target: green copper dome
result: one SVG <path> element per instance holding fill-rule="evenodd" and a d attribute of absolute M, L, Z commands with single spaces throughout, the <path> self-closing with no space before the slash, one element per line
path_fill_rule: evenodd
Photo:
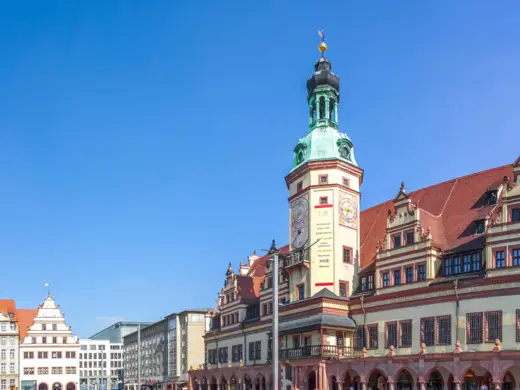
<path fill-rule="evenodd" d="M 312 161 L 341 160 L 353 165 L 358 166 L 354 154 L 353 144 L 350 139 L 346 134 L 340 133 L 337 129 L 327 126 L 325 127 L 318 127 L 314 129 L 299 141 L 294 150 L 294 154 L 293 167 L 291 172 L 307 162 Z"/>
<path fill-rule="evenodd" d="M 332 72 L 330 62 L 322 56 L 315 65 L 315 73 L 307 80 L 309 115 L 309 133 L 299 141 L 294 150 L 293 164 L 291 172 L 307 162 L 314 161 L 340 160 L 358 167 L 354 154 L 353 144 L 349 137 L 338 130 L 338 105 L 340 96 L 339 91 L 339 77 Z"/>

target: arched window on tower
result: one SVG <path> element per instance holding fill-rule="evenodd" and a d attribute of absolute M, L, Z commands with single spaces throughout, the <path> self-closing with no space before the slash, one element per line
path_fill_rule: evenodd
<path fill-rule="evenodd" d="M 319 99 L 319 119 L 325 119 L 325 97 L 323 96 L 322 95 Z"/>
<path fill-rule="evenodd" d="M 336 122 L 336 104 L 335 99 L 330 99 L 329 104 L 329 117 L 331 121 Z"/>
<path fill-rule="evenodd" d="M 313 100 L 310 105 L 310 121 L 312 122 L 316 121 L 317 117 L 316 117 L 317 115 L 316 110 L 315 103 Z"/>

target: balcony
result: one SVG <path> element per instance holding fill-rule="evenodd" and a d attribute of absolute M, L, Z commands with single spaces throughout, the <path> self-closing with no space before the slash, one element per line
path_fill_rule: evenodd
<path fill-rule="evenodd" d="M 301 250 L 299 251 L 294 251 L 290 253 L 283 255 L 284 261 L 284 266 L 285 268 L 289 268 L 294 266 L 303 265 L 309 267 L 310 263 L 309 263 L 307 251 Z"/>
<path fill-rule="evenodd" d="M 332 345 L 316 345 L 312 346 L 308 346 L 297 348 L 279 350 L 279 360 L 292 360 L 308 358 L 319 357 L 327 358 L 328 357 L 336 357 L 340 356 L 348 358 L 356 358 L 361 356 L 361 352 L 357 351 L 354 351 L 353 347 L 349 347 Z"/>

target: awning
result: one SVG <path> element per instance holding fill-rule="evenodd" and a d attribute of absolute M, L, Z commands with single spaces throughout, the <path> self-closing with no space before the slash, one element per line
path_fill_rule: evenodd
<path fill-rule="evenodd" d="M 279 323 L 279 334 L 282 335 L 305 332 L 319 329 L 323 327 L 344 328 L 353 329 L 357 328 L 355 322 L 350 318 L 344 315 L 337 315 L 325 313 L 321 313 L 309 316 Z"/>

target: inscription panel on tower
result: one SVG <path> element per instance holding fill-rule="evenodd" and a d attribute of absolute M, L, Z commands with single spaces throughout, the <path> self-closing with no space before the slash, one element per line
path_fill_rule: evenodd
<path fill-rule="evenodd" d="M 358 205 L 357 199 L 352 196 L 346 192 L 340 191 L 339 196 L 339 206 L 338 210 L 339 216 L 339 223 L 344 226 L 346 226 L 353 229 L 357 229 L 358 223 Z"/>
<path fill-rule="evenodd" d="M 317 241 L 316 246 L 317 265 L 321 268 L 329 268 L 333 262 L 333 204 L 327 204 L 325 205 L 316 205 L 314 211 L 316 224 L 314 225 L 316 230 L 316 237 Z"/>

